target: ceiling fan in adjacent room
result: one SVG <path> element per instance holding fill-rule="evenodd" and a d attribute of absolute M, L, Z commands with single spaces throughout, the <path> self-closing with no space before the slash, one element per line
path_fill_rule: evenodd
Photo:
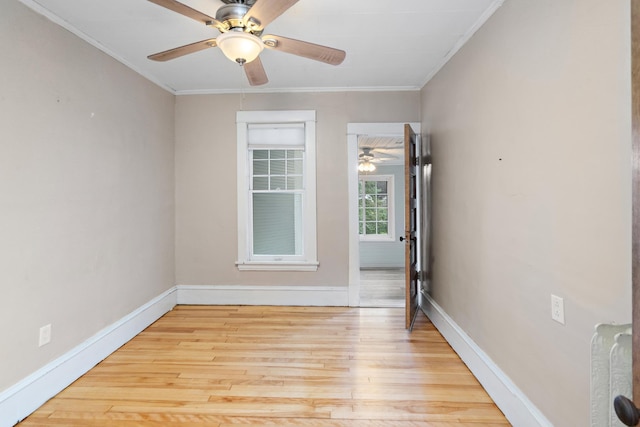
<path fill-rule="evenodd" d="M 401 164 L 401 158 L 393 154 L 397 153 L 402 154 L 402 148 L 381 146 L 379 147 L 364 147 L 360 146 L 361 151 L 358 158 L 359 160 L 359 164 L 358 168 L 360 172 L 372 172 L 376 170 L 376 164 Z M 382 140 L 386 138 L 376 138 L 376 140 Z"/>
<path fill-rule="evenodd" d="M 359 155 L 359 161 L 358 170 L 361 172 L 372 172 L 376 170 L 376 167 L 374 163 L 379 161 L 377 160 L 372 152 L 372 148 L 368 147 L 364 147 L 360 149 L 363 151 Z"/>
<path fill-rule="evenodd" d="M 347 54 L 341 50 L 276 35 L 263 35 L 264 28 L 299 0 L 220 0 L 225 4 L 218 9 L 214 18 L 175 0 L 148 0 L 151 2 L 215 28 L 222 33 L 216 38 L 211 38 L 161 52 L 148 56 L 149 60 L 166 61 L 213 47 L 219 47 L 226 57 L 242 66 L 251 85 L 262 85 L 269 81 L 259 56 L 264 47 L 274 50 L 292 54 L 333 65 L 340 65 Z"/>

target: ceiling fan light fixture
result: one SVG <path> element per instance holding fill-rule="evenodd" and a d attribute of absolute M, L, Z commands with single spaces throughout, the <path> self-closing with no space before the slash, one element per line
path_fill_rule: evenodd
<path fill-rule="evenodd" d="M 264 48 L 264 44 L 260 38 L 252 34 L 241 31 L 229 31 L 217 37 L 216 42 L 218 46 L 227 58 L 242 65 L 243 64 L 255 60 Z"/>
<path fill-rule="evenodd" d="M 361 172 L 372 172 L 376 170 L 376 166 L 374 164 L 367 160 L 360 162 L 358 169 Z"/>

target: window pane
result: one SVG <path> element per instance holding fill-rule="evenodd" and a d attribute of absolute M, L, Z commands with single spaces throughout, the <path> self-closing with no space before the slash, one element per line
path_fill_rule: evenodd
<path fill-rule="evenodd" d="M 271 182 L 270 186 L 270 190 L 285 190 L 286 188 L 286 178 L 283 176 L 277 177 L 279 176 L 273 177 L 272 175 L 270 182 Z"/>
<path fill-rule="evenodd" d="M 366 195 L 365 198 L 365 206 L 370 207 L 375 207 L 376 205 L 376 201 L 374 200 L 374 196 Z"/>
<path fill-rule="evenodd" d="M 269 173 L 268 168 L 270 163 L 266 160 L 254 160 L 253 163 L 253 174 L 256 175 L 266 175 Z"/>
<path fill-rule="evenodd" d="M 374 208 L 369 208 L 365 209 L 365 215 L 366 221 L 375 221 L 376 219 L 376 209 Z"/>
<path fill-rule="evenodd" d="M 300 255 L 302 251 L 302 198 L 301 194 L 263 193 L 253 194 L 253 253 L 257 255 Z"/>
<path fill-rule="evenodd" d="M 384 196 L 376 196 L 377 200 L 376 206 L 381 207 L 387 207 L 388 205 L 388 198 L 385 194 Z"/>
<path fill-rule="evenodd" d="M 270 171 L 271 175 L 284 175 L 285 173 L 285 164 L 286 166 L 285 160 L 271 160 L 270 163 Z"/>
<path fill-rule="evenodd" d="M 286 153 L 287 158 L 290 159 L 302 159 L 303 155 L 303 150 L 287 150 Z"/>
<path fill-rule="evenodd" d="M 285 157 L 286 150 L 270 150 L 271 158 L 272 159 L 284 159 Z"/>
<path fill-rule="evenodd" d="M 303 164 L 302 160 L 287 160 L 287 174 L 302 174 L 303 170 Z"/>
<path fill-rule="evenodd" d="M 257 190 L 259 191 L 264 190 L 268 190 L 268 177 L 254 177 L 253 180 L 253 190 Z"/>
<path fill-rule="evenodd" d="M 296 176 L 292 177 L 287 177 L 287 189 L 290 190 L 299 190 L 303 189 L 303 180 L 302 176 Z"/>
<path fill-rule="evenodd" d="M 385 221 L 385 223 L 388 219 L 388 210 L 386 209 L 378 209 L 377 220 L 380 221 Z"/>
<path fill-rule="evenodd" d="M 388 234 L 388 228 L 387 223 L 382 222 L 378 222 L 378 234 Z"/>
<path fill-rule="evenodd" d="M 376 223 L 366 223 L 365 230 L 366 234 L 376 234 Z"/>
<path fill-rule="evenodd" d="M 385 181 L 376 181 L 377 185 L 377 193 L 380 194 L 386 194 L 387 192 L 387 182 Z"/>
<path fill-rule="evenodd" d="M 267 150 L 254 150 L 253 153 L 253 158 L 256 159 L 268 159 L 268 155 L 269 151 Z"/>
<path fill-rule="evenodd" d="M 365 184 L 365 193 L 368 194 L 376 194 L 376 181 L 366 181 Z"/>
<path fill-rule="evenodd" d="M 361 221 L 359 224 L 359 234 L 363 234 L 364 230 L 364 225 Z"/>

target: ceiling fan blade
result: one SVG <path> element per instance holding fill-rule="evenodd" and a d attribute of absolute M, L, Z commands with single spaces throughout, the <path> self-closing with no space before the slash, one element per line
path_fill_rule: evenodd
<path fill-rule="evenodd" d="M 153 3 L 193 19 L 201 22 L 209 26 L 213 26 L 217 28 L 221 31 L 225 31 L 229 28 L 224 24 L 216 19 L 205 14 L 186 5 L 174 0 L 147 0 Z"/>
<path fill-rule="evenodd" d="M 149 57 L 147 58 L 156 61 L 167 61 L 173 59 L 192 53 L 198 52 L 198 51 L 213 47 L 216 47 L 216 39 L 208 39 L 204 40 L 168 50 L 147 56 Z"/>
<path fill-rule="evenodd" d="M 342 63 L 346 56 L 346 52 L 341 50 L 328 47 L 307 42 L 275 35 L 267 35 L 262 37 L 265 45 L 268 48 L 284 52 L 333 65 L 338 65 Z"/>
<path fill-rule="evenodd" d="M 246 75 L 249 81 L 250 85 L 255 86 L 266 84 L 268 80 L 267 76 L 261 61 L 259 57 L 250 62 L 244 64 L 243 67 Z"/>
<path fill-rule="evenodd" d="M 376 148 L 372 154 L 372 156 L 375 152 L 375 156 L 378 157 L 386 159 L 397 159 L 400 157 L 399 156 L 392 154 L 388 149 L 382 148 Z M 403 148 L 399 148 L 398 151 L 402 149 Z"/>
<path fill-rule="evenodd" d="M 253 31 L 257 31 L 261 30 L 295 4 L 299 0 L 257 0 L 256 2 L 245 15 L 243 19 L 244 25 Z"/>

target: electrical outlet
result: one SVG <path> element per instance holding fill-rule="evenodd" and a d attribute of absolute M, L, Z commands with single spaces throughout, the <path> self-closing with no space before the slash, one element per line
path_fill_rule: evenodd
<path fill-rule="evenodd" d="M 43 346 L 47 344 L 51 341 L 51 327 L 52 329 L 51 323 L 40 328 L 39 333 L 39 347 Z"/>
<path fill-rule="evenodd" d="M 563 298 L 557 296 L 552 294 L 551 297 L 551 315 L 552 319 L 564 325 L 565 324 L 564 307 L 564 302 Z"/>

